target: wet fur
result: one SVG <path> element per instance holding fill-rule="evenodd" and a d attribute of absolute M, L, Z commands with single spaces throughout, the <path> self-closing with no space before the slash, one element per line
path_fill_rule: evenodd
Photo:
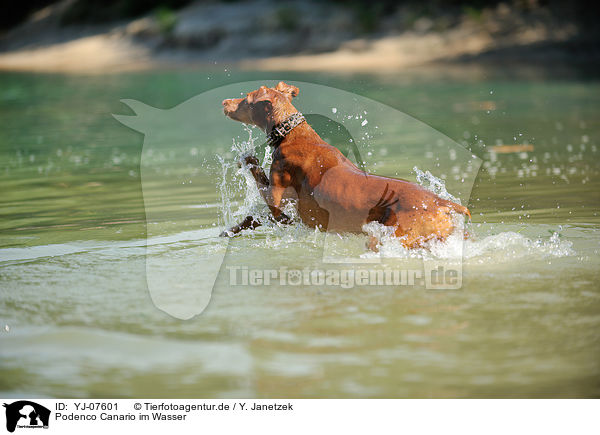
<path fill-rule="evenodd" d="M 261 194 L 271 211 L 274 220 L 286 224 L 290 219 L 281 211 L 282 201 L 286 198 L 296 198 L 300 219 L 309 227 L 338 232 L 363 232 L 363 225 L 373 221 L 395 228 L 395 234 L 407 248 L 419 247 L 431 239 L 443 240 L 454 231 L 453 212 L 470 216 L 470 212 L 466 207 L 441 198 L 417 184 L 404 180 L 368 174 L 357 167 L 336 148 L 328 144 L 305 122 L 291 131 L 273 151 L 273 161 L 268 179 L 255 157 L 248 157 L 245 162 L 250 168 Z M 250 93 L 244 98 L 223 100 L 224 112 L 230 118 L 244 123 L 256 125 L 266 132 L 298 110 L 290 103 L 299 91 L 297 87 L 280 82 L 275 88 L 262 87 Z M 245 229 L 257 227 L 260 223 L 256 218 L 248 217 L 243 222 L 222 234 L 233 235 Z"/>

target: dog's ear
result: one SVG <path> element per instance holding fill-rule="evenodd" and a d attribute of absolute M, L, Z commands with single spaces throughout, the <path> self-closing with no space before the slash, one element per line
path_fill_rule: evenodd
<path fill-rule="evenodd" d="M 267 101 L 272 102 L 272 93 L 273 91 L 269 88 L 265 86 L 261 86 L 259 89 L 248 94 L 247 99 L 248 104 L 254 104 L 263 101 Z"/>
<path fill-rule="evenodd" d="M 276 90 L 285 94 L 289 96 L 290 99 L 297 96 L 299 92 L 299 88 L 295 86 L 286 84 L 282 81 L 280 82 L 279 82 L 275 88 Z"/>

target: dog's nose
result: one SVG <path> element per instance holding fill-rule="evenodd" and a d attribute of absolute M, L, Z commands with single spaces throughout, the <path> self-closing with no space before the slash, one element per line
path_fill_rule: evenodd
<path fill-rule="evenodd" d="M 232 99 L 226 99 L 222 101 L 223 109 L 225 113 L 226 114 L 234 110 L 232 102 Z"/>

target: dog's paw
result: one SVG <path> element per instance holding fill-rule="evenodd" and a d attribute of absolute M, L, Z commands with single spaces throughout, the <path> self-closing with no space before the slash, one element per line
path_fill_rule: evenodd
<path fill-rule="evenodd" d="M 238 162 L 238 167 L 241 167 L 242 165 L 249 166 L 258 166 L 260 165 L 259 161 L 255 156 L 251 155 L 243 156 L 240 162 Z"/>
<path fill-rule="evenodd" d="M 219 234 L 219 237 L 231 237 L 235 236 L 235 232 L 234 234 L 231 230 L 225 230 Z"/>

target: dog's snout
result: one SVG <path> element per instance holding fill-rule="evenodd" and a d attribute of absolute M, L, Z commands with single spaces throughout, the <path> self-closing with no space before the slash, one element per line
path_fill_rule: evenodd
<path fill-rule="evenodd" d="M 222 104 L 224 108 L 224 110 L 229 111 L 236 111 L 242 99 L 226 99 L 222 101 Z"/>
<path fill-rule="evenodd" d="M 224 113 L 227 114 L 231 114 L 229 113 L 235 112 L 236 108 L 237 105 L 233 103 L 235 103 L 233 99 L 226 99 L 222 101 L 223 109 Z"/>

